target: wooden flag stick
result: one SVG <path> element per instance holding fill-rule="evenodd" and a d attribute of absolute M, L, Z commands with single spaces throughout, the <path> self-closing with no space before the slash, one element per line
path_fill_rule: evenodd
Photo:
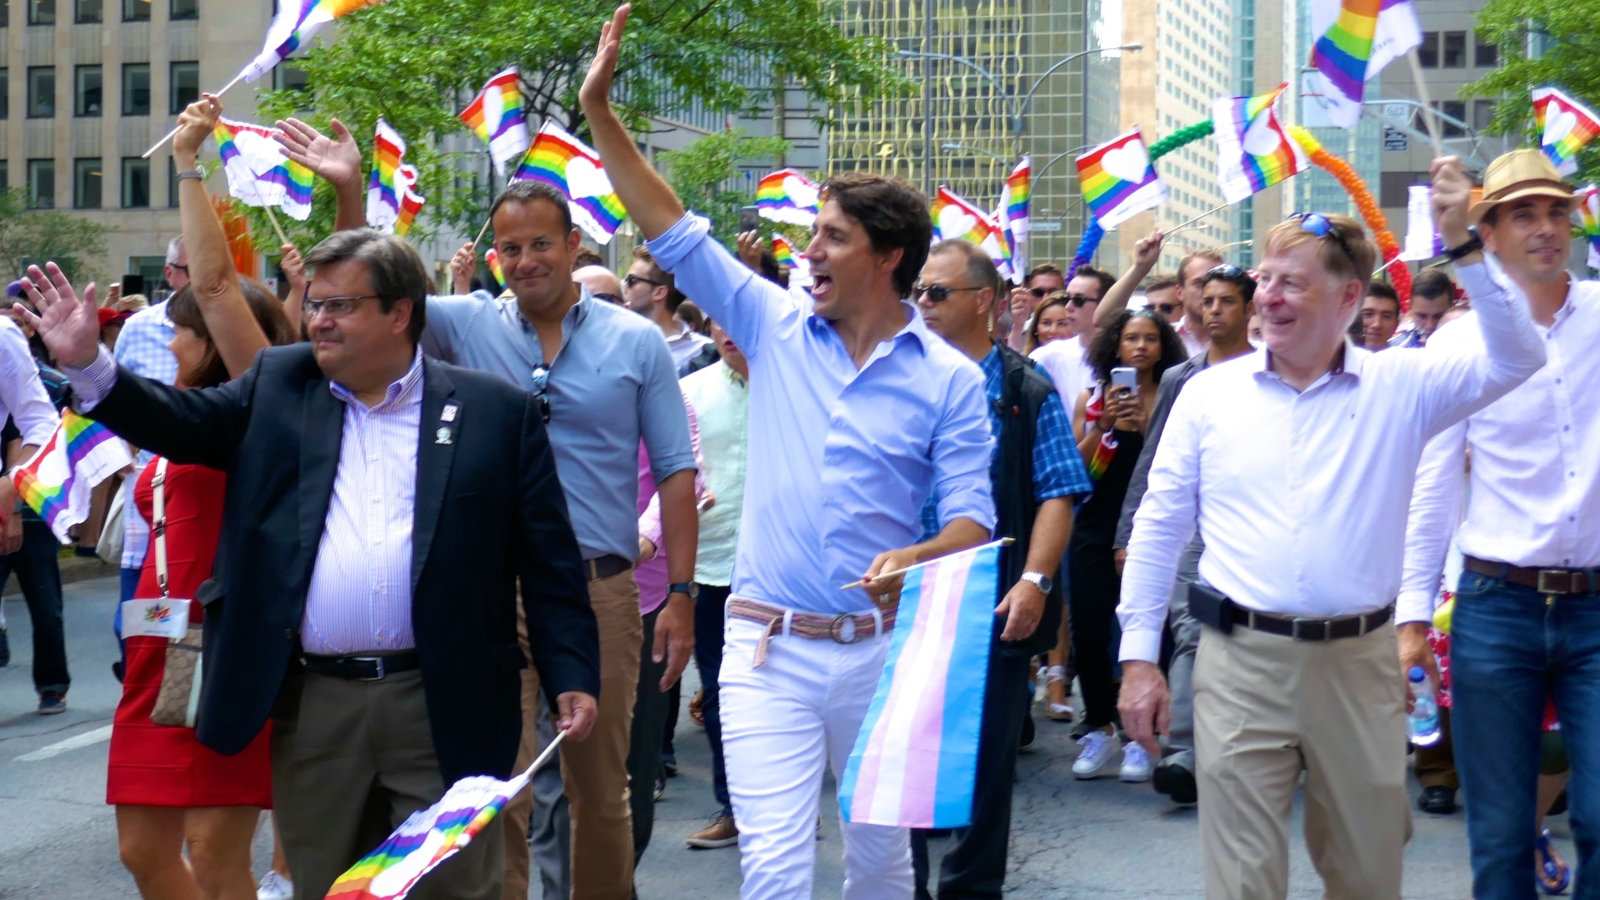
<path fill-rule="evenodd" d="M 472 244 L 475 249 L 489 229 L 492 219 L 486 221 L 472 243 Z"/>
<path fill-rule="evenodd" d="M 270 222 L 280 241 L 280 245 L 287 245 L 291 244 L 276 217 L 270 205 L 263 207 Z"/>
<path fill-rule="evenodd" d="M 142 154 L 141 158 L 146 159 L 171 140 L 179 130 L 179 126 L 174 126 L 169 132 Z M 242 68 L 239 73 L 219 90 L 213 93 L 219 98 L 230 89 L 239 83 L 244 78 L 245 72 Z"/>
<path fill-rule="evenodd" d="M 1399 255 L 1385 263 L 1372 274 L 1374 278 L 1381 274 L 1392 266 L 1403 261 Z"/>
<path fill-rule="evenodd" d="M 1164 236 L 1169 237 L 1187 228 L 1232 205 L 1230 201 L 1224 203 L 1188 220 L 1173 228 L 1166 231 Z"/>
<path fill-rule="evenodd" d="M 1423 117 L 1431 140 L 1436 158 L 1444 155 L 1438 113 L 1431 101 L 1416 47 L 1406 53 L 1419 99 L 1425 111 Z"/>
<path fill-rule="evenodd" d="M 876 580 L 896 577 L 920 568 L 957 556 L 968 554 L 994 546 L 1010 546 L 1015 540 L 1009 536 L 989 543 L 968 548 L 888 572 L 880 573 L 871 580 Z M 841 586 L 841 590 L 850 590 L 863 586 L 870 579 L 862 579 Z"/>

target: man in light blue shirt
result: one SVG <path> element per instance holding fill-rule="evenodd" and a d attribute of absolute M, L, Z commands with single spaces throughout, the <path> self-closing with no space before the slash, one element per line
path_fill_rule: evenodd
<path fill-rule="evenodd" d="M 730 792 L 739 829 L 744 898 L 792 898 L 812 895 L 813 832 L 824 765 L 841 774 L 881 670 L 901 581 L 875 576 L 987 540 L 995 518 L 988 477 L 992 442 L 979 368 L 925 328 L 906 296 L 926 256 L 932 231 L 925 196 L 898 182 L 862 174 L 832 178 L 806 254 L 815 281 L 810 307 L 748 270 L 710 237 L 705 219 L 686 214 L 679 200 L 645 161 L 608 103 L 627 7 L 605 28 L 580 99 L 608 175 L 655 258 L 739 345 L 750 365 L 749 468 L 719 686 Z M 911 870 L 907 831 L 883 826 L 844 824 L 845 899 L 911 896 Z M 940 534 L 921 544 L 919 511 L 929 494 L 939 497 Z M 870 579 L 861 593 L 840 587 L 865 575 Z"/>

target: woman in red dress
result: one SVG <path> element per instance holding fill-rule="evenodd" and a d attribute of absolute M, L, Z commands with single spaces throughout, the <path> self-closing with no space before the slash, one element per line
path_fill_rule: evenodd
<path fill-rule="evenodd" d="M 115 714 L 109 753 L 107 802 L 116 807 L 120 855 L 145 899 L 255 898 L 249 846 L 260 810 L 272 805 L 268 727 L 240 755 L 224 756 L 200 745 L 192 728 L 157 725 L 151 719 L 165 668 L 167 637 L 129 637 L 123 693 Z M 224 231 L 199 180 L 180 180 L 180 208 L 189 252 L 191 283 L 172 297 L 166 310 L 176 329 L 171 348 L 179 364 L 178 387 L 199 388 L 220 384 L 243 373 L 261 347 L 293 340 L 281 302 L 262 284 L 235 275 Z M 169 464 L 163 491 L 169 597 L 193 601 L 202 582 L 211 577 L 221 528 L 226 474 L 197 465 Z M 194 153 L 211 131 L 221 107 L 203 99 L 183 114 L 173 150 L 180 171 L 193 168 Z M 146 520 L 154 521 L 152 480 L 160 460 L 152 461 L 136 482 L 134 498 Z M 153 545 L 144 564 L 136 598 L 160 598 Z M 201 623 L 202 610 L 198 602 L 189 603 L 190 623 Z"/>

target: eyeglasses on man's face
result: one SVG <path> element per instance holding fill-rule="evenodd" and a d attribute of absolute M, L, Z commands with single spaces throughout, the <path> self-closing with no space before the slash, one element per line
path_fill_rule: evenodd
<path fill-rule="evenodd" d="M 353 313 L 362 301 L 369 299 L 377 299 L 377 295 L 362 295 L 358 296 L 340 296 L 318 299 L 306 298 L 301 301 L 303 319 L 308 321 L 315 318 L 321 313 L 335 319 L 345 318 Z"/>

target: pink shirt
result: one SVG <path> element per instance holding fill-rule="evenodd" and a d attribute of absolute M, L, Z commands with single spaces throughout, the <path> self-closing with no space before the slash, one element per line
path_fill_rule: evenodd
<path fill-rule="evenodd" d="M 656 555 L 649 560 L 639 562 L 633 572 L 638 590 L 641 615 L 647 615 L 662 606 L 666 600 L 669 581 L 666 536 L 662 534 L 662 524 L 659 512 L 659 503 L 650 503 L 657 493 L 657 486 L 646 447 L 641 440 L 638 451 L 639 485 L 637 504 L 639 519 L 640 536 L 651 541 L 657 548 Z M 692 405 L 684 398 L 696 470 L 694 486 L 697 503 L 707 492 L 703 477 L 704 465 L 701 449 L 698 421 Z"/>

